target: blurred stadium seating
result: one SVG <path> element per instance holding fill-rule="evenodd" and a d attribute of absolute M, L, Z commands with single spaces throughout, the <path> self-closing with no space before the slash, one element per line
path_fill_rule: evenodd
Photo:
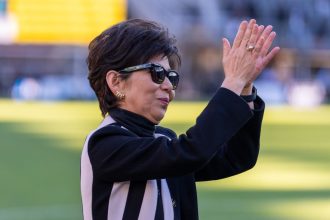
<path fill-rule="evenodd" d="M 0 18 L 0 24 L 4 24 L 0 28 L 3 37 L 0 37 L 0 96 L 5 97 L 12 97 L 16 99 L 49 99 L 53 100 L 64 99 L 84 99 L 92 97 L 92 92 L 89 88 L 86 76 L 87 71 L 85 61 L 87 50 L 86 46 L 91 39 L 109 26 L 126 18 L 126 0 L 100 0 L 96 1 L 90 0 L 85 1 L 77 0 L 68 1 L 64 0 L 0 0 L 0 8 L 2 12 Z M 40 88 L 28 95 L 24 94 L 30 89 L 26 85 L 31 85 L 33 81 L 33 88 Z M 12 26 L 17 27 L 13 32 Z M 23 82 L 31 82 L 27 84 Z"/>
<path fill-rule="evenodd" d="M 148 0 L 123 0 L 81 1 L 47 0 L 43 1 L 33 0 L 0 0 L 8 5 L 5 14 L 15 15 L 19 28 L 19 32 L 12 44 L 4 43 L 0 46 L 0 96 L 11 96 L 13 84 L 24 77 L 35 78 L 42 87 L 42 78 L 50 76 L 54 78 L 58 77 L 58 83 L 62 82 L 64 76 L 69 76 L 86 83 L 86 73 L 85 58 L 87 53 L 86 46 L 89 40 L 106 27 L 125 18 L 146 18 L 158 21 L 168 27 L 170 31 L 176 35 L 183 55 L 182 82 L 178 90 L 177 97 L 181 99 L 201 99 L 208 98 L 214 91 L 223 77 L 220 59 L 221 53 L 220 38 L 225 36 L 232 40 L 239 22 L 243 19 L 256 18 L 259 24 L 272 24 L 278 36 L 275 44 L 282 48 L 281 54 L 276 58 L 256 83 L 260 87 L 259 91 L 269 103 L 280 104 L 284 103 L 299 104 L 291 91 L 301 91 L 302 97 L 319 97 L 317 104 L 330 102 L 330 2 L 326 0 L 270 0 L 266 1 L 248 0 L 198 0 L 194 1 L 186 0 L 162 0 L 158 1 Z M 77 92 L 70 95 L 64 95 L 60 98 L 92 98 L 85 92 Z M 317 90 L 300 90 L 301 83 Z M 77 91 L 81 88 L 71 88 Z M 308 104 L 314 105 L 315 101 Z"/>
<path fill-rule="evenodd" d="M 259 24 L 271 24 L 278 35 L 275 44 L 282 48 L 281 53 L 258 80 L 259 90 L 269 103 L 300 103 L 293 100 L 295 96 L 291 91 L 296 91 L 296 87 L 300 88 L 301 83 L 312 88 L 317 84 L 317 90 L 299 90 L 303 97 L 317 97 L 320 102 L 329 102 L 330 88 L 330 67 L 329 63 L 330 53 L 330 2 L 326 0 L 270 0 L 266 1 L 250 0 L 210 0 L 206 2 L 201 0 L 193 1 L 186 0 L 154 2 L 150 0 L 135 1 L 131 0 L 129 4 L 129 17 L 145 17 L 157 20 L 167 25 L 169 29 L 174 31 L 179 40 L 184 56 L 184 75 L 186 83 L 181 88 L 186 96 L 209 97 L 218 85 L 217 79 L 222 70 L 220 64 L 214 65 L 218 60 L 210 57 L 220 55 L 221 48 L 219 46 L 221 37 L 225 36 L 232 40 L 239 22 L 243 19 L 256 18 Z M 312 101 L 308 104 L 314 105 L 316 103 Z M 313 91 L 313 95 L 307 94 Z"/>

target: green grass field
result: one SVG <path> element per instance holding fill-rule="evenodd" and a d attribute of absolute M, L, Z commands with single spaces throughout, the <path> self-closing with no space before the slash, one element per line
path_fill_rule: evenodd
<path fill-rule="evenodd" d="M 330 220 L 330 106 L 304 110 L 285 107 L 270 107 L 266 110 L 262 132 L 260 157 L 255 168 L 243 174 L 228 179 L 198 184 L 200 219 L 205 220 L 225 219 L 234 220 Z M 0 103 L 0 220 L 81 220 L 81 209 L 79 185 L 80 153 L 85 137 L 89 131 L 96 127 L 101 119 L 96 102 L 30 103 L 16 103 L 3 99 Z M 178 102 L 172 104 L 162 124 L 172 128 L 180 134 L 194 124 L 194 120 L 206 103 L 194 103 Z"/>

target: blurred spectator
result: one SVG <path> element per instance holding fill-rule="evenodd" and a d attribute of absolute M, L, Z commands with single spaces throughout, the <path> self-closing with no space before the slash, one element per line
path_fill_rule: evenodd
<path fill-rule="evenodd" d="M 20 79 L 17 79 L 14 84 L 12 92 L 12 98 L 16 100 L 36 100 L 40 94 L 40 88 L 41 90 L 39 83 L 33 78 L 24 78 Z"/>
<path fill-rule="evenodd" d="M 219 60 L 220 54 L 220 50 L 218 45 L 205 45 L 199 49 L 194 57 L 192 68 L 193 69 L 192 74 L 192 80 L 197 88 L 201 92 L 200 98 L 208 98 L 212 96 L 215 92 L 223 80 L 224 76 L 221 70 L 221 61 Z"/>
<path fill-rule="evenodd" d="M 321 84 L 315 81 L 304 81 L 300 82 L 296 82 L 290 86 L 288 93 L 288 103 L 292 105 L 292 106 L 301 107 L 316 107 L 320 105 L 323 102 L 325 94 L 324 86 Z"/>
<path fill-rule="evenodd" d="M 88 99 L 94 99 L 95 97 L 94 93 L 91 89 L 86 77 L 74 77 L 69 75 L 65 76 L 55 76 L 49 75 L 38 78 L 27 77 L 23 78 L 18 78 L 14 83 L 11 95 L 13 99 L 18 100 L 22 100 L 26 101 L 31 100 L 59 100 Z"/>
<path fill-rule="evenodd" d="M 326 96 L 329 97 L 330 97 L 330 69 L 322 68 L 321 68 L 317 71 L 315 79 L 319 84 L 324 85 L 325 89 Z"/>

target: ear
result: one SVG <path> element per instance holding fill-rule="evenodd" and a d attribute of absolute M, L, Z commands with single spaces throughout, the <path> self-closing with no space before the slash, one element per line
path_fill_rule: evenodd
<path fill-rule="evenodd" d="M 114 95 L 117 91 L 121 91 L 122 85 L 121 85 L 123 82 L 119 76 L 119 74 L 118 72 L 113 70 L 109 70 L 106 75 L 106 81 L 109 88 L 112 92 Z"/>

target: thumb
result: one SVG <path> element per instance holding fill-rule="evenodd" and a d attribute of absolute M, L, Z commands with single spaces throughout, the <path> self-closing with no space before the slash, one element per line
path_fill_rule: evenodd
<path fill-rule="evenodd" d="M 230 42 L 229 42 L 227 38 L 223 38 L 222 40 L 223 44 L 223 56 L 227 56 L 231 48 Z"/>

